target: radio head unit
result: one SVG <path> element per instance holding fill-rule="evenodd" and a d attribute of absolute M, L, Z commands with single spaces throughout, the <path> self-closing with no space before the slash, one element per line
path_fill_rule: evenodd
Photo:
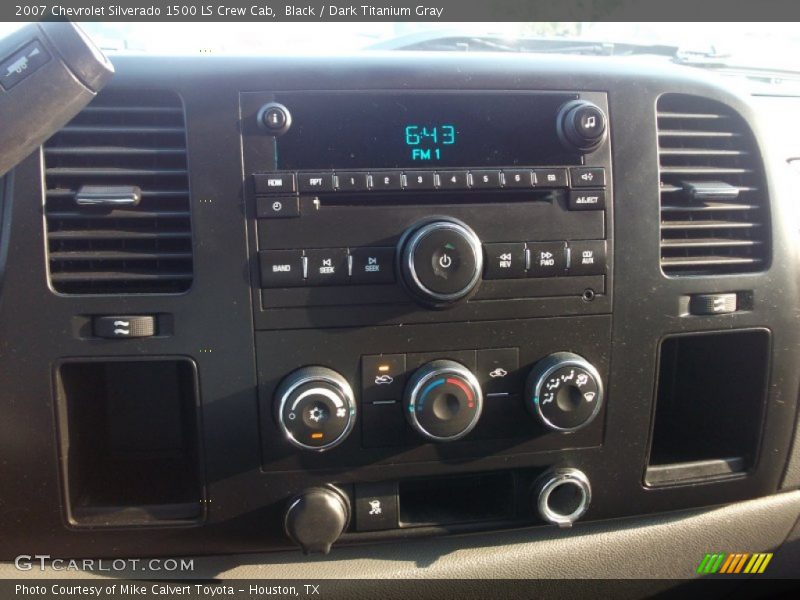
<path fill-rule="evenodd" d="M 254 217 L 257 254 L 253 277 L 259 320 L 265 328 L 299 326 L 306 323 L 339 325 L 495 318 L 499 301 L 518 300 L 532 309 L 528 316 L 570 313 L 569 303 L 579 302 L 580 311 L 605 310 L 610 267 L 611 171 L 605 94 L 592 92 L 454 91 L 288 91 L 241 93 L 243 149 L 250 214 Z M 570 299 L 542 311 L 531 299 Z M 448 307 L 436 317 L 423 317 L 427 309 Z"/>

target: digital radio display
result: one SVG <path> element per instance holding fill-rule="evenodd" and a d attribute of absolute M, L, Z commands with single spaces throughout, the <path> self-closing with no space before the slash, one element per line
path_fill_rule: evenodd
<path fill-rule="evenodd" d="M 298 169 L 389 168 L 539 165 L 558 165 L 579 164 L 579 157 L 563 148 L 559 141 L 556 129 L 556 117 L 561 106 L 576 96 L 569 94 L 551 94 L 510 92 L 474 93 L 424 92 L 417 93 L 306 92 L 276 94 L 276 100 L 288 108 L 292 116 L 292 124 L 288 132 L 276 140 L 278 169 Z"/>

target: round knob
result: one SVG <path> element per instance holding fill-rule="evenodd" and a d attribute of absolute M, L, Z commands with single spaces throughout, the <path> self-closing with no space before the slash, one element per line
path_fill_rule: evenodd
<path fill-rule="evenodd" d="M 585 513 L 591 501 L 591 488 L 588 479 L 584 473 L 576 469 L 567 468 L 548 471 L 538 479 L 534 486 L 534 500 L 539 514 L 545 521 L 563 527 L 569 527 Z"/>
<path fill-rule="evenodd" d="M 262 106 L 257 113 L 257 120 L 259 127 L 266 130 L 271 136 L 280 136 L 287 132 L 291 125 L 292 121 L 291 114 L 286 106 L 276 102 L 271 102 Z"/>
<path fill-rule="evenodd" d="M 483 408 L 483 396 L 478 380 L 471 371 L 459 363 L 448 360 L 436 360 L 421 367 L 413 374 L 407 385 L 405 399 L 405 414 L 412 427 L 425 438 L 439 442 L 454 441 L 467 435 L 477 424 Z"/>
<path fill-rule="evenodd" d="M 348 498 L 334 487 L 310 488 L 291 500 L 285 515 L 284 526 L 287 536 L 301 547 L 304 553 L 320 552 L 326 554 L 330 551 L 331 546 L 340 536 L 347 526 L 350 518 L 350 508 Z"/>
<path fill-rule="evenodd" d="M 299 448 L 318 451 L 323 451 L 334 447 L 343 442 L 352 430 L 356 419 L 356 406 L 352 389 L 346 379 L 337 372 L 327 368 L 315 366 L 300 369 L 287 376 L 281 383 L 276 392 L 277 421 L 288 441 Z"/>
<path fill-rule="evenodd" d="M 483 259 L 481 243 L 474 231 L 462 222 L 452 219 L 440 219 L 417 224 L 408 230 L 401 239 L 399 246 L 400 271 L 406 286 L 417 299 L 434 306 L 444 306 L 465 298 L 475 290 L 481 278 Z"/>
<path fill-rule="evenodd" d="M 606 116 L 600 108 L 589 102 L 582 100 L 575 100 L 564 105 L 559 112 L 557 124 L 558 133 L 563 145 L 569 149 L 581 152 L 588 152 L 598 147 L 604 139 L 606 134 Z"/>
<path fill-rule="evenodd" d="M 586 426 L 598 415 L 603 399 L 603 389 L 601 377 L 593 365 L 578 355 L 566 352 L 553 354 L 540 361 L 530 373 L 526 382 L 525 393 L 526 408 L 546 426 L 552 429 L 563 432 L 573 432 Z"/>

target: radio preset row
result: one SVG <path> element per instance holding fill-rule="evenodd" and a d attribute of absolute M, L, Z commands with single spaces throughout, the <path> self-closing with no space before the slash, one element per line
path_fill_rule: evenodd
<path fill-rule="evenodd" d="M 419 170 L 343 171 L 253 173 L 255 194 L 286 194 L 307 193 L 390 191 L 410 190 L 414 191 L 491 189 L 578 188 L 603 188 L 606 184 L 605 169 L 601 167 L 583 167 L 531 168 L 510 167 L 499 169 Z M 604 206 L 587 204 L 586 209 L 600 209 Z"/>

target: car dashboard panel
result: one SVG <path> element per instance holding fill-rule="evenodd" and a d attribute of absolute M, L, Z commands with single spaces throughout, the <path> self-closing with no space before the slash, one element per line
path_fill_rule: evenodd
<path fill-rule="evenodd" d="M 611 59 L 379 54 L 337 58 L 115 57 L 116 78 L 93 102 L 6 178 L 3 219 L 5 230 L 0 333 L 4 454 L 0 474 L 8 482 L 0 524 L 4 559 L 30 539 L 56 556 L 118 556 L 245 553 L 299 547 L 311 553 L 355 543 L 525 528 L 580 528 L 583 523 L 698 509 L 768 496 L 800 484 L 787 468 L 795 430 L 800 328 L 797 321 L 796 224 L 786 203 L 787 178 L 749 99 L 689 68 Z"/>

